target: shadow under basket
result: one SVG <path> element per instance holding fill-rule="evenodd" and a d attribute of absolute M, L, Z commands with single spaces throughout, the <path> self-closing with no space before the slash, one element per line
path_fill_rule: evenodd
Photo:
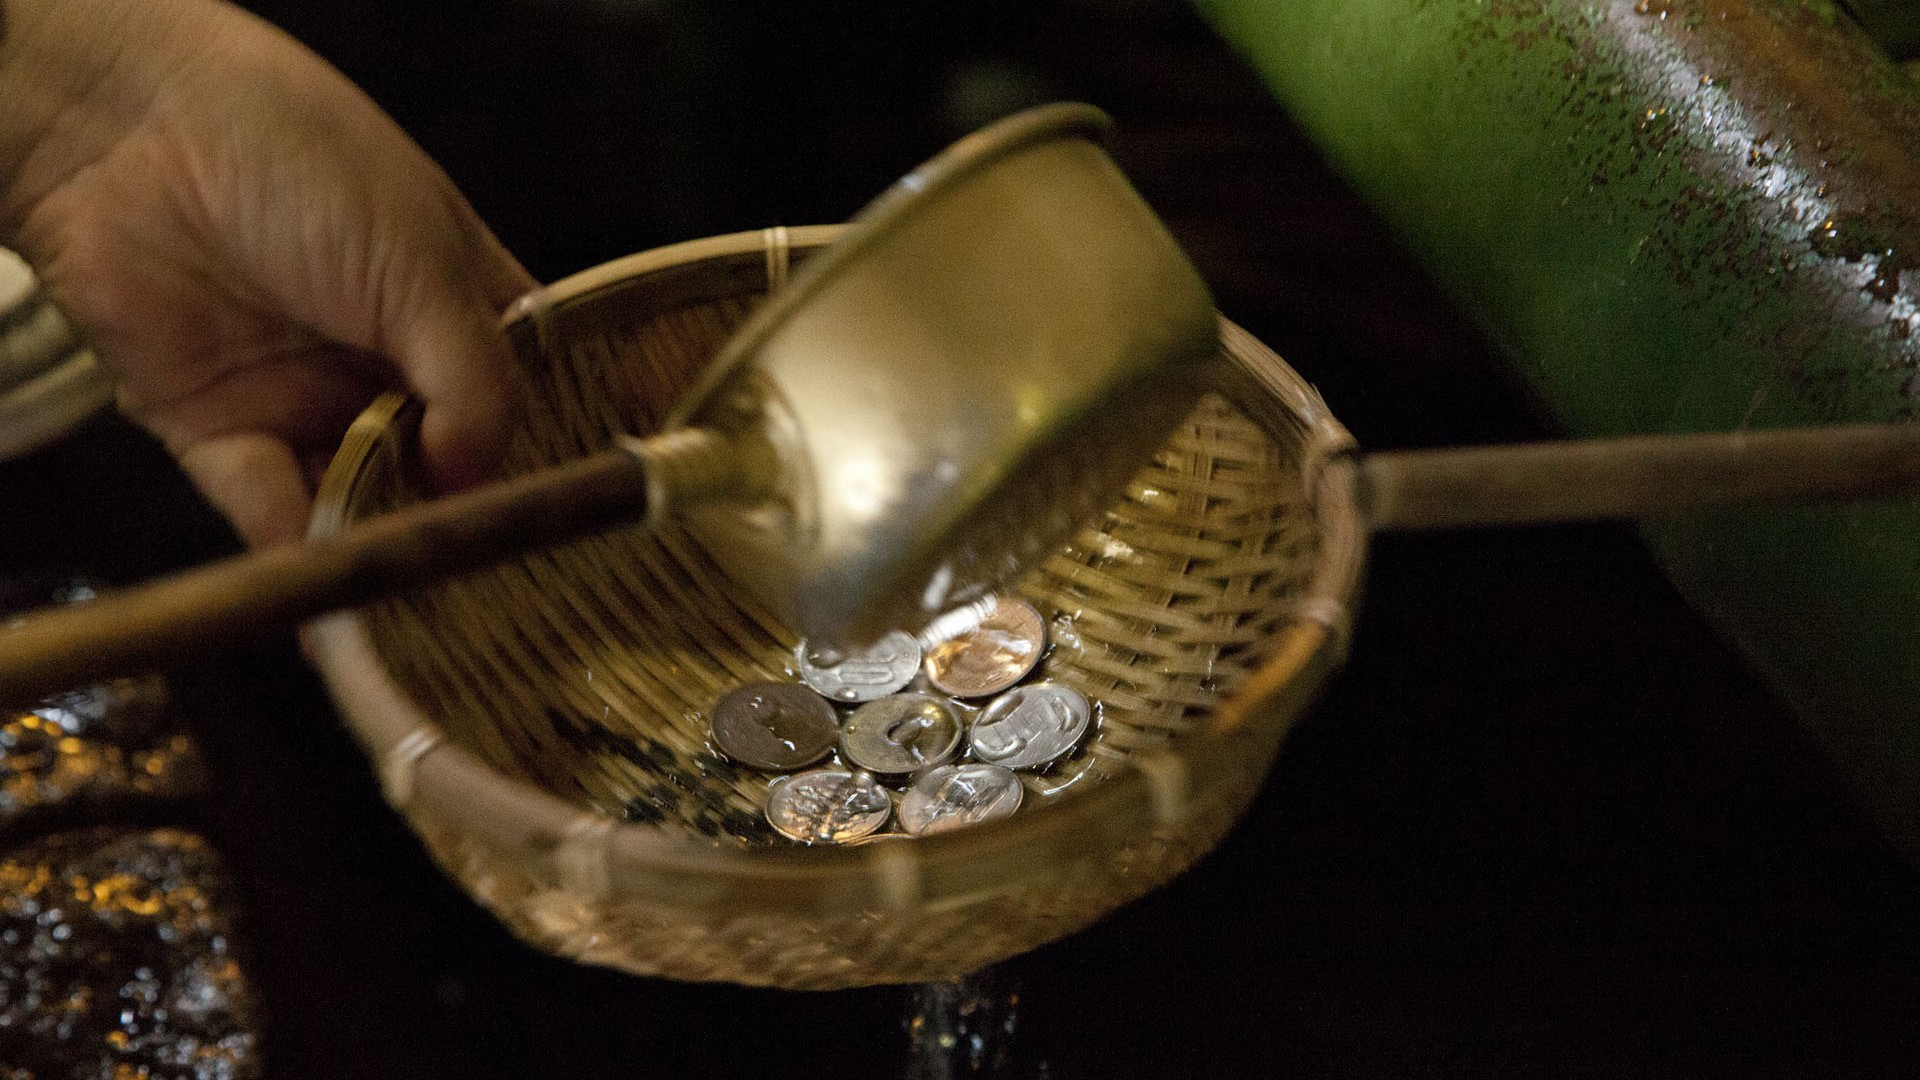
<path fill-rule="evenodd" d="M 1073 757 L 1030 777 L 1021 811 L 1002 822 L 931 836 L 835 847 L 794 845 L 771 831 L 760 811 L 771 776 L 726 762 L 708 744 L 706 711 L 721 693 L 748 680 L 792 678 L 796 639 L 729 582 L 682 531 L 627 529 L 573 543 L 307 626 L 309 647 L 344 716 L 376 764 L 384 790 L 447 872 L 522 938 L 553 953 L 646 975 L 811 989 L 948 979 L 1069 934 L 1174 877 L 1216 844 L 1252 799 L 1287 728 L 1336 662 L 1363 555 L 1346 436 L 1308 386 L 1252 336 L 1222 321 L 1229 372 L 1104 516 L 1010 589 L 1048 617 L 1051 642 L 1038 675 L 1073 686 L 1099 705 L 1096 729 Z M 632 256 L 574 276 L 521 302 L 508 326 L 529 408 L 511 451 L 511 471 L 536 469 L 607 447 L 616 433 L 649 434 L 759 300 L 840 230 L 820 226 L 713 237 Z M 418 408 L 390 395 L 357 421 L 322 484 L 312 532 L 320 536 L 421 497 L 408 462 Z"/>

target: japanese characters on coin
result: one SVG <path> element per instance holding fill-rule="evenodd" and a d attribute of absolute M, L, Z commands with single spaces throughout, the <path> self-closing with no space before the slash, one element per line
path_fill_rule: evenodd
<path fill-rule="evenodd" d="M 1081 693 L 1061 684 L 1042 682 L 1010 690 L 988 704 L 969 729 L 969 745 L 975 758 L 1012 769 L 1035 767 L 1060 758 L 1077 746 L 1091 723 L 1091 704 Z"/>
<path fill-rule="evenodd" d="M 1016 685 L 1034 669 L 1043 654 L 1046 638 L 1045 622 L 1034 607 L 1016 599 L 1002 598 L 975 626 L 929 648 L 925 659 L 930 682 L 939 690 L 959 698 L 976 698 L 996 694 Z"/>
<path fill-rule="evenodd" d="M 908 691 L 864 704 L 847 717 L 841 732 L 841 748 L 851 763 L 874 773 L 891 776 L 913 774 L 948 761 L 962 741 L 962 723 L 952 706 L 936 696 Z"/>
<path fill-rule="evenodd" d="M 1046 771 L 1086 741 L 1097 711 L 1084 695 L 1062 683 L 1030 680 L 1048 647 L 1045 619 L 1022 600 L 990 598 L 935 620 L 920 640 L 896 631 L 867 649 L 837 651 L 802 641 L 794 653 L 800 682 L 752 682 L 722 694 L 710 711 L 713 746 L 733 762 L 780 775 L 769 784 L 763 814 L 778 834 L 803 843 L 850 844 L 930 835 L 1007 818 L 1022 806 L 1026 782 L 1013 770 Z"/>
<path fill-rule="evenodd" d="M 802 681 L 822 695 L 836 702 L 855 703 L 871 701 L 901 690 L 912 680 L 920 668 L 922 657 L 919 645 L 913 636 L 895 630 L 868 647 L 846 650 L 802 641 L 796 650 L 797 665 Z"/>
<path fill-rule="evenodd" d="M 892 797 L 869 773 L 829 768 L 782 776 L 770 786 L 765 817 L 775 830 L 788 838 L 805 843 L 846 843 L 873 834 L 887 822 L 893 811 Z"/>
<path fill-rule="evenodd" d="M 789 683 L 759 682 L 735 688 L 717 699 L 711 718 L 714 743 L 721 752 L 737 762 L 768 771 L 787 772 L 817 763 L 828 755 L 839 740 L 840 732 L 834 708 L 812 690 Z"/>
<path fill-rule="evenodd" d="M 1019 778 L 1012 770 L 986 763 L 966 763 L 936 767 L 920 777 L 905 791 L 898 814 L 901 825 L 909 835 L 929 835 L 1001 819 L 1012 815 L 1022 803 L 1024 788 Z"/>

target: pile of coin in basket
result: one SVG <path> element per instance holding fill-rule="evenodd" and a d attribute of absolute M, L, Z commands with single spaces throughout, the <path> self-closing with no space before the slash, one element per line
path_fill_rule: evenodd
<path fill-rule="evenodd" d="M 918 638 L 899 631 L 856 653 L 842 653 L 801 642 L 795 654 L 800 683 L 760 682 L 737 687 L 718 698 L 710 714 L 713 745 L 730 759 L 753 768 L 784 774 L 770 784 L 765 816 L 775 830 L 796 842 L 846 844 L 884 837 L 923 836 L 1005 818 L 1019 809 L 1025 791 L 1018 770 L 1042 770 L 1071 753 L 1095 726 L 1097 709 L 1082 693 L 1056 682 L 1028 681 L 1047 648 L 1046 622 L 1032 606 L 1011 598 L 990 598 L 932 626 Z"/>

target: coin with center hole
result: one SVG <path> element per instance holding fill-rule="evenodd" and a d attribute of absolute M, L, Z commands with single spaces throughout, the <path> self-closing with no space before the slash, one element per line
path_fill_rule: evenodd
<path fill-rule="evenodd" d="M 877 774 L 895 776 L 909 774 L 944 763 L 955 753 L 963 737 L 963 725 L 954 708 L 947 701 L 928 694 L 911 692 L 898 694 L 862 705 L 846 718 L 841 731 L 840 744 L 847 761 Z"/>
<path fill-rule="evenodd" d="M 1013 686 L 1030 673 L 1041 658 L 1046 640 L 1045 623 L 1037 610 L 1025 602 L 1003 597 L 976 626 L 937 644 L 927 651 L 926 663 L 929 679 L 936 688 L 955 697 L 969 698 L 993 695 Z"/>
<path fill-rule="evenodd" d="M 769 787 L 766 817 L 774 829 L 788 838 L 805 843 L 846 843 L 871 835 L 884 825 L 893 812 L 890 794 L 868 773 L 828 768 L 779 777 Z"/>
<path fill-rule="evenodd" d="M 782 772 L 801 768 L 822 760 L 839 740 L 838 720 L 832 706 L 810 689 L 789 683 L 761 682 L 740 686 L 719 697 L 713 708 L 711 728 L 715 746 L 729 758 L 754 768 Z"/>
<path fill-rule="evenodd" d="M 1092 709 L 1087 699 L 1075 689 L 1059 684 L 1042 682 L 1011 690 L 990 702 L 973 723 L 969 731 L 969 744 L 975 758 L 1012 769 L 1035 767 L 1054 761 L 1074 748 L 1089 729 Z"/>
<path fill-rule="evenodd" d="M 824 697 L 841 702 L 867 702 L 892 694 L 907 685 L 918 671 L 923 655 L 914 636 L 895 630 L 867 648 L 843 650 L 802 641 L 795 652 L 800 679 Z"/>
<path fill-rule="evenodd" d="M 1017 775 L 1005 767 L 982 762 L 937 767 L 916 780 L 903 797 L 899 811 L 901 826 L 912 835 L 930 835 L 998 820 L 1012 815 L 1022 803 L 1024 789 Z"/>

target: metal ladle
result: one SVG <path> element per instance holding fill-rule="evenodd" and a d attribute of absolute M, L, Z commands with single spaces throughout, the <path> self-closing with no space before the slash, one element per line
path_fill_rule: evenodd
<path fill-rule="evenodd" d="M 21 703 L 91 678 L 147 668 L 595 530 L 673 516 L 688 523 L 727 572 L 804 635 L 854 640 L 916 625 L 987 590 L 1054 546 L 1128 478 L 1215 379 L 1219 326 L 1208 291 L 1189 263 L 1100 146 L 1110 121 L 1087 105 L 1052 105 L 1017 115 L 962 140 L 895 184 L 742 328 L 661 433 L 556 469 L 382 516 L 331 537 L 252 553 L 74 607 L 36 612 L 0 632 L 0 703 Z M 1637 516 L 1715 503 L 1864 498 L 1920 491 L 1920 427 L 1896 426 L 1685 436 L 1366 456 L 1352 471 L 1376 530 Z"/>

